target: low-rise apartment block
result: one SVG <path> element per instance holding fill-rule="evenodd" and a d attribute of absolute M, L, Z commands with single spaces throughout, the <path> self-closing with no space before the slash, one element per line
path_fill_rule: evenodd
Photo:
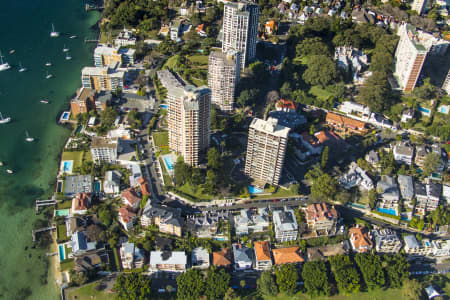
<path fill-rule="evenodd" d="M 273 249 L 272 252 L 273 256 L 275 265 L 292 264 L 304 263 L 304 258 L 302 257 L 300 248 L 298 247 L 287 247 L 289 248 L 285 248 Z"/>
<path fill-rule="evenodd" d="M 366 123 L 361 121 L 350 118 L 339 114 L 328 112 L 326 117 L 326 121 L 327 125 L 333 128 L 337 134 L 341 135 L 358 134 L 365 134 L 367 130 L 366 127 Z"/>
<path fill-rule="evenodd" d="M 393 150 L 394 158 L 397 162 L 404 163 L 411 165 L 414 154 L 414 146 L 409 144 L 410 143 L 403 142 L 399 142 L 394 146 Z"/>
<path fill-rule="evenodd" d="M 256 241 L 255 243 L 254 241 L 255 262 L 255 269 L 260 270 L 270 270 L 272 266 L 272 262 L 270 246 L 268 242 L 266 241 Z"/>
<path fill-rule="evenodd" d="M 123 88 L 123 85 L 125 73 L 121 71 L 117 71 L 113 68 L 107 67 L 84 67 L 82 70 L 82 75 L 81 79 L 82 83 L 82 87 L 87 88 L 93 89 L 97 91 L 114 91 L 118 88 Z"/>
<path fill-rule="evenodd" d="M 427 192 L 426 187 L 423 183 L 416 181 L 415 180 L 414 186 L 416 201 L 415 210 L 415 214 L 417 215 L 424 216 L 426 212 L 426 207 L 428 200 L 428 196 Z"/>
<path fill-rule="evenodd" d="M 428 256 L 432 255 L 432 246 L 429 240 L 425 239 L 420 242 L 418 241 L 414 235 L 406 235 L 408 236 L 404 236 L 404 249 L 406 254 L 411 255 L 424 256 Z"/>
<path fill-rule="evenodd" d="M 119 221 L 122 225 L 126 231 L 127 231 L 131 230 L 134 226 L 135 222 L 137 218 L 136 213 L 135 213 L 133 208 L 129 206 L 125 205 L 118 209 Z"/>
<path fill-rule="evenodd" d="M 204 269 L 208 269 L 210 265 L 210 257 L 208 252 L 205 248 L 201 247 L 200 247 L 193 249 L 191 253 L 191 264 L 193 268 Z"/>
<path fill-rule="evenodd" d="M 237 271 L 251 269 L 253 265 L 253 253 L 252 249 L 250 249 L 240 244 L 233 244 L 232 246 L 233 250 L 234 262 L 234 266 L 235 270 L 239 270 Z"/>
<path fill-rule="evenodd" d="M 411 202 L 414 196 L 414 187 L 413 180 L 412 176 L 402 175 L 398 175 L 398 182 L 400 190 L 400 193 L 406 204 L 410 207 L 412 206 Z"/>
<path fill-rule="evenodd" d="M 113 164 L 117 161 L 118 145 L 118 138 L 111 138 L 113 139 L 102 137 L 93 137 L 92 139 L 90 151 L 91 151 L 92 159 L 95 163 L 105 162 L 108 163 Z"/>
<path fill-rule="evenodd" d="M 183 220 L 177 215 L 173 212 L 162 206 L 153 205 L 148 201 L 141 216 L 141 225 L 145 227 L 152 225 L 155 225 L 159 227 L 159 231 L 165 233 L 181 237 L 182 233 Z"/>
<path fill-rule="evenodd" d="M 430 181 L 426 186 L 428 200 L 427 201 L 427 211 L 432 211 L 436 209 L 439 205 L 440 199 L 442 192 L 442 186 L 441 184 Z"/>
<path fill-rule="evenodd" d="M 298 226 L 295 213 L 292 209 L 285 207 L 284 210 L 277 210 L 273 212 L 273 220 L 275 232 L 275 237 L 277 241 L 281 242 L 292 241 L 297 239 L 298 231 Z"/>
<path fill-rule="evenodd" d="M 376 251 L 382 253 L 398 253 L 400 250 L 402 246 L 402 242 L 401 241 L 395 232 L 390 229 L 378 229 L 380 230 L 375 230 L 372 232 L 375 243 Z"/>
<path fill-rule="evenodd" d="M 92 110 L 95 110 L 96 108 L 95 104 L 95 100 L 97 96 L 97 91 L 94 90 L 89 88 L 85 88 L 81 87 L 83 88 L 78 89 L 75 97 L 71 99 L 70 105 L 71 107 L 71 112 L 74 117 L 81 113 L 87 113 Z"/>
<path fill-rule="evenodd" d="M 169 252 L 171 251 L 151 251 L 150 256 L 149 268 L 149 272 L 152 273 L 160 271 L 171 272 L 182 272 L 186 271 L 187 267 L 187 257 L 185 252 L 177 251 Z"/>
<path fill-rule="evenodd" d="M 145 254 L 144 250 L 137 247 L 136 247 L 134 243 L 133 243 L 125 242 L 127 243 L 123 243 L 120 249 L 120 255 L 123 269 L 128 269 L 141 268 L 144 264 L 145 258 Z"/>
<path fill-rule="evenodd" d="M 382 175 L 380 180 L 377 184 L 377 191 L 380 200 L 377 207 L 384 209 L 392 209 L 397 211 L 400 197 L 397 183 L 393 177 L 386 175 Z"/>
<path fill-rule="evenodd" d="M 140 205 L 141 198 L 134 189 L 135 188 L 128 188 L 122 192 L 122 200 L 123 204 L 128 206 L 132 208 L 135 212 L 139 207 L 139 203 Z"/>
<path fill-rule="evenodd" d="M 372 180 L 363 169 L 358 166 L 356 162 L 352 162 L 349 167 L 348 172 L 343 175 L 339 180 L 340 184 L 344 186 L 345 189 L 349 189 L 355 186 L 359 187 L 360 189 L 369 190 L 373 189 L 374 185 Z"/>
<path fill-rule="evenodd" d="M 350 243 L 352 247 L 352 248 L 355 252 L 362 253 L 368 252 L 373 248 L 373 244 L 372 237 L 370 233 L 366 227 L 362 227 L 358 225 L 355 226 L 357 227 L 353 227 L 349 229 L 350 239 Z"/>
<path fill-rule="evenodd" d="M 257 214 L 252 212 L 248 209 L 242 209 L 239 215 L 234 217 L 235 230 L 237 235 L 246 235 L 250 232 L 262 232 L 268 229 L 269 223 L 268 217 L 268 213 L 266 208 L 259 208 Z"/>
<path fill-rule="evenodd" d="M 307 224 L 309 230 L 325 232 L 325 234 L 333 234 L 336 230 L 336 226 L 339 216 L 337 211 L 334 207 L 329 205 L 326 203 L 316 203 L 308 205 L 305 212 Z"/>

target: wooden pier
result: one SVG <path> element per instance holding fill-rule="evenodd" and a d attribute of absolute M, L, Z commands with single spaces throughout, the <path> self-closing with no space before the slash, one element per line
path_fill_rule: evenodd
<path fill-rule="evenodd" d="M 35 206 L 36 212 L 37 214 L 39 211 L 39 207 L 43 206 L 47 206 L 54 205 L 58 202 L 54 199 L 50 199 L 52 200 L 36 200 Z"/>
<path fill-rule="evenodd" d="M 87 12 L 94 10 L 103 10 L 104 8 L 104 6 L 100 6 L 87 4 L 85 6 L 86 13 Z"/>
<path fill-rule="evenodd" d="M 56 229 L 56 226 L 50 226 L 48 227 L 42 228 L 34 230 L 32 230 L 32 241 L 35 242 L 36 240 L 36 233 L 45 232 L 45 231 L 54 230 Z"/>
<path fill-rule="evenodd" d="M 89 39 L 85 38 L 84 42 L 87 43 L 98 43 L 99 41 L 100 40 L 94 39 Z"/>

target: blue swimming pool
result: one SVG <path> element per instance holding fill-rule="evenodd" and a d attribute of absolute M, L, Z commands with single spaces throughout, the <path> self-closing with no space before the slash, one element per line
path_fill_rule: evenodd
<path fill-rule="evenodd" d="M 250 194 L 254 194 L 263 193 L 264 191 L 264 190 L 254 186 L 249 185 L 248 188 Z"/>
<path fill-rule="evenodd" d="M 214 239 L 218 241 L 225 241 L 225 238 L 223 237 L 215 237 Z"/>
<path fill-rule="evenodd" d="M 71 172 L 72 170 L 72 161 L 64 161 L 63 164 L 63 172 Z"/>
<path fill-rule="evenodd" d="M 95 181 L 97 182 L 94 182 L 94 191 L 98 193 L 99 192 L 101 192 L 101 183 L 99 181 Z"/>
<path fill-rule="evenodd" d="M 448 114 L 449 112 L 449 106 L 448 106 L 443 105 L 439 107 L 439 112 L 444 114 Z"/>
<path fill-rule="evenodd" d="M 69 120 L 69 118 L 70 112 L 64 112 L 61 119 L 64 120 Z"/>
<path fill-rule="evenodd" d="M 59 245 L 59 251 L 60 261 L 61 261 L 65 260 L 64 245 Z"/>
<path fill-rule="evenodd" d="M 168 109 L 168 105 L 164 104 L 161 104 L 160 107 L 166 110 Z"/>
<path fill-rule="evenodd" d="M 174 166 L 172 160 L 170 156 L 166 156 L 165 158 L 164 156 L 164 161 L 169 171 L 173 170 Z"/>
<path fill-rule="evenodd" d="M 427 114 L 430 114 L 431 111 L 429 111 L 431 110 L 420 106 L 418 106 L 418 110 Z"/>
<path fill-rule="evenodd" d="M 81 132 L 83 126 L 81 125 L 79 125 L 75 131 L 74 134 L 77 134 Z"/>
<path fill-rule="evenodd" d="M 55 210 L 55 216 L 65 216 L 69 215 L 70 212 L 69 209 L 62 209 L 60 210 Z"/>
<path fill-rule="evenodd" d="M 396 212 L 396 210 L 392 209 L 381 208 L 377 208 L 377 212 L 378 210 L 379 212 L 395 216 L 397 215 Z"/>

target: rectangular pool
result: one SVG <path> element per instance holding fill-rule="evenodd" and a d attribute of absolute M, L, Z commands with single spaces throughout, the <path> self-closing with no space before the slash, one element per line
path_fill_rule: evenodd
<path fill-rule="evenodd" d="M 55 210 L 55 216 L 65 216 L 69 215 L 70 211 L 69 209 L 62 209 L 60 210 Z"/>
<path fill-rule="evenodd" d="M 164 104 L 162 104 L 159 106 L 163 109 L 167 110 L 168 109 L 168 105 Z"/>
<path fill-rule="evenodd" d="M 57 184 L 57 192 L 60 193 L 62 192 L 63 182 L 62 181 L 58 181 Z"/>
<path fill-rule="evenodd" d="M 97 182 L 94 182 L 94 191 L 98 193 L 101 192 L 101 183 L 99 181 L 95 181 Z"/>
<path fill-rule="evenodd" d="M 64 245 L 60 245 L 58 246 L 59 250 L 60 261 L 61 261 L 65 260 Z"/>
<path fill-rule="evenodd" d="M 81 131 L 83 127 L 82 125 L 79 125 L 76 129 L 74 133 L 75 135 L 81 132 Z"/>
<path fill-rule="evenodd" d="M 62 120 L 66 121 L 69 120 L 70 112 L 67 111 L 63 112 L 63 113 L 61 117 L 61 121 Z"/>
<path fill-rule="evenodd" d="M 381 208 L 377 208 L 377 212 L 378 210 L 379 212 L 395 216 L 397 215 L 396 210 L 392 209 Z"/>
<path fill-rule="evenodd" d="M 66 173 L 71 173 L 72 171 L 73 161 L 63 161 L 63 164 L 62 171 Z"/>
<path fill-rule="evenodd" d="M 166 165 L 168 169 L 168 171 L 172 171 L 174 167 L 172 160 L 170 156 L 166 156 L 163 158 Z"/>
<path fill-rule="evenodd" d="M 254 186 L 250 185 L 249 184 L 248 189 L 250 194 L 254 194 L 263 193 L 264 191 L 264 190 Z"/>
<path fill-rule="evenodd" d="M 430 112 L 430 109 L 419 106 L 418 105 L 418 110 L 427 114 L 430 114 L 431 110 Z"/>

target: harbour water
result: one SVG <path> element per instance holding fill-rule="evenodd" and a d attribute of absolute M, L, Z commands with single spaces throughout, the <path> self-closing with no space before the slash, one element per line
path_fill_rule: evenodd
<path fill-rule="evenodd" d="M 0 299 L 59 299 L 59 291 L 50 273 L 47 273 L 45 251 L 32 249 L 31 232 L 35 219 L 34 200 L 45 199 L 50 196 L 55 187 L 55 177 L 58 166 L 58 157 L 70 130 L 57 125 L 56 121 L 61 111 L 67 108 L 70 97 L 80 85 L 81 67 L 88 65 L 93 65 L 92 52 L 93 45 L 85 45 L 84 38 L 96 39 L 97 33 L 94 26 L 100 15 L 96 12 L 86 13 L 84 9 L 85 2 L 78 0 L 53 1 L 49 0 L 36 1 L 32 0 L 10 1 L 0 0 L 0 48 L 5 60 L 13 67 L 9 70 L 0 72 L 0 111 L 4 117 L 11 116 L 13 121 L 7 124 L 0 124 L 0 160 L 7 166 L 0 166 L 0 271 Z M 52 23 L 61 34 L 59 38 L 51 38 L 50 34 Z M 25 141 L 25 130 L 36 139 L 29 144 Z M 66 60 L 63 50 L 64 44 L 70 51 L 71 60 Z M 28 71 L 19 73 L 19 61 Z M 6 174 L 6 168 L 12 169 L 15 173 L 11 175 Z M 50 79 L 45 79 L 47 71 L 54 76 Z M 39 103 L 43 99 L 49 100 L 49 104 Z M 44 65 L 49 61 L 53 64 L 50 68 Z M 77 35 L 77 39 L 69 39 L 73 35 Z M 8 53 L 15 48 L 15 54 Z"/>

